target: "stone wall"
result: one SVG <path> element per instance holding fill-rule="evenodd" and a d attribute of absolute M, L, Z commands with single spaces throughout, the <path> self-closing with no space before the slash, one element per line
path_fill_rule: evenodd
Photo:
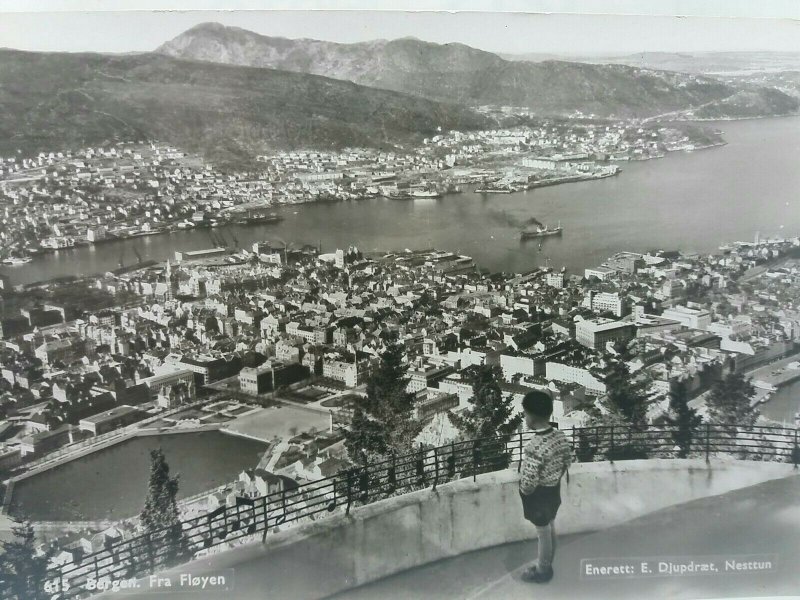
<path fill-rule="evenodd" d="M 482 548 L 535 537 L 535 528 L 521 517 L 517 472 L 509 470 L 445 484 L 435 490 L 417 491 L 351 510 L 351 515 L 337 514 L 313 523 L 268 535 L 265 544 L 253 543 L 205 557 L 170 572 L 200 574 L 233 568 L 235 590 L 229 595 L 239 600 L 254 600 L 272 596 L 289 599 L 316 599 L 427 563 Z M 793 465 L 735 460 L 661 460 L 583 463 L 571 467 L 570 482 L 562 482 L 562 505 L 557 521 L 559 534 L 587 532 L 605 528 L 672 505 L 719 494 L 794 474 Z"/>

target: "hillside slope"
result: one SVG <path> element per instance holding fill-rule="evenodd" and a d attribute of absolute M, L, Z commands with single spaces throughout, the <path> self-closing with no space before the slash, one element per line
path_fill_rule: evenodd
<path fill-rule="evenodd" d="M 26 151 L 65 148 L 110 141 L 147 138 L 163 140 L 217 158 L 249 156 L 275 148 L 366 146 L 389 146 L 436 131 L 437 127 L 468 129 L 486 125 L 485 120 L 470 109 L 312 75 L 181 60 L 157 54 L 114 56 L 89 54 L 34 53 L 0 49 L 0 154 L 7 155 L 19 149 Z"/>
<path fill-rule="evenodd" d="M 266 67 L 315 74 L 434 99 L 476 106 L 487 104 L 525 106 L 541 114 L 568 114 L 576 111 L 601 116 L 649 116 L 708 104 L 733 96 L 739 89 L 711 77 L 645 69 L 622 65 L 602 65 L 555 61 L 531 62 L 505 60 L 497 55 L 457 43 L 440 45 L 411 38 L 344 44 L 304 39 L 295 40 L 265 36 L 211 22 L 193 27 L 155 50 L 170 56 L 218 63 Z"/>
<path fill-rule="evenodd" d="M 754 51 L 729 52 L 647 52 L 618 56 L 574 56 L 564 60 L 597 64 L 620 64 L 643 68 L 711 75 L 737 73 L 743 74 L 783 70 L 795 70 L 800 68 L 800 52 Z M 509 60 L 538 62 L 552 57 L 534 53 L 518 55 L 502 55 Z"/>

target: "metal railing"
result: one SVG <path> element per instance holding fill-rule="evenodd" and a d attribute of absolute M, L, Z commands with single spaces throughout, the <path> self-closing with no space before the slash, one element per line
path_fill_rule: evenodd
<path fill-rule="evenodd" d="M 288 525 L 317 520 L 338 511 L 348 514 L 353 507 L 419 489 L 432 488 L 451 481 L 508 468 L 519 469 L 526 444 L 534 434 L 529 431 L 506 436 L 457 442 L 439 447 L 422 449 L 402 456 L 345 470 L 334 476 L 255 498 L 236 498 L 236 504 L 223 506 L 204 515 L 183 521 L 180 525 L 118 541 L 50 570 L 45 585 L 54 598 L 86 597 L 93 581 L 114 581 L 144 576 L 217 549 L 221 550 L 249 540 L 265 539 L 268 534 Z M 800 461 L 797 429 L 780 427 L 741 427 L 704 424 L 688 431 L 671 425 L 640 428 L 625 426 L 605 426 L 565 429 L 577 462 L 650 458 L 705 458 L 726 455 L 741 459 L 793 463 L 796 467 Z"/>

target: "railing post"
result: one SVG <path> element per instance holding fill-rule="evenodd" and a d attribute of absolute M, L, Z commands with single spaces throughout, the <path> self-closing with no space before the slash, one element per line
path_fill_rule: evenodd
<path fill-rule="evenodd" d="M 393 452 L 391 461 L 391 465 L 388 470 L 387 477 L 390 490 L 393 493 L 396 489 L 397 484 L 396 469 L 396 457 Z"/>
<path fill-rule="evenodd" d="M 280 490 L 281 500 L 281 509 L 282 513 L 278 520 L 276 518 L 276 525 L 281 525 L 287 521 L 288 519 L 286 501 L 286 491 L 285 487 Z"/>
<path fill-rule="evenodd" d="M 575 456 L 576 452 L 576 428 L 574 424 L 571 427 L 571 434 L 570 438 L 571 442 L 571 448 L 572 456 Z"/>
<path fill-rule="evenodd" d="M 337 504 L 337 493 L 336 478 L 331 479 L 332 485 L 332 498 L 327 511 L 332 512 L 336 508 Z"/>
<path fill-rule="evenodd" d="M 369 477 L 368 464 L 365 460 L 363 471 L 360 476 L 359 485 L 359 493 L 360 491 L 359 500 L 365 504 L 369 498 Z"/>
<path fill-rule="evenodd" d="M 433 451 L 434 455 L 435 476 L 432 490 L 435 491 L 438 485 L 439 479 L 439 470 L 438 451 L 438 447 L 434 447 Z"/>
<path fill-rule="evenodd" d="M 800 459 L 800 445 L 798 445 L 798 428 L 795 428 L 794 433 L 794 446 L 792 454 L 792 458 L 794 467 L 796 470 L 798 467 L 798 462 Z"/>
<path fill-rule="evenodd" d="M 518 432 L 519 440 L 519 448 L 518 465 L 517 470 L 520 474 L 523 458 L 523 454 L 524 450 L 523 445 L 523 433 L 521 430 Z"/>
<path fill-rule="evenodd" d="M 614 460 L 614 427 L 613 423 L 610 427 L 610 444 L 608 456 L 610 464 L 613 464 Z"/>
<path fill-rule="evenodd" d="M 262 536 L 262 543 L 265 543 L 268 531 L 268 503 L 269 505 L 268 495 L 263 498 L 264 501 L 263 506 L 263 510 L 264 528 Z M 334 485 L 334 491 L 335 489 L 335 483 Z"/>
<path fill-rule="evenodd" d="M 351 505 L 352 501 L 352 470 L 348 470 L 347 473 L 346 485 L 347 485 L 346 491 L 347 495 L 346 515 L 349 515 Z"/>
<path fill-rule="evenodd" d="M 601 449 L 601 445 L 599 435 L 599 426 L 595 426 L 594 428 L 595 446 L 595 451 L 600 453 Z"/>
<path fill-rule="evenodd" d="M 328 505 L 328 511 L 331 512 L 336 508 L 336 499 L 337 495 L 336 486 L 336 479 L 335 477 L 329 481 L 331 481 L 331 485 L 333 488 L 333 497 Z"/>
<path fill-rule="evenodd" d="M 472 468 L 473 476 L 473 482 L 477 481 L 476 480 L 478 464 L 480 463 L 481 459 L 480 440 L 475 440 L 473 447 L 472 457 L 473 469 Z"/>
<path fill-rule="evenodd" d="M 415 460 L 415 469 L 417 480 L 417 485 L 424 485 L 425 481 L 424 456 L 422 453 L 420 457 Z"/>
<path fill-rule="evenodd" d="M 705 448 L 706 462 L 709 463 L 710 461 L 710 435 L 711 437 L 710 428 L 710 424 L 706 422 L 705 433 Z"/>
<path fill-rule="evenodd" d="M 455 444 L 451 441 L 451 448 L 450 453 L 447 458 L 447 471 L 448 479 L 454 478 L 456 471 L 456 467 Z"/>

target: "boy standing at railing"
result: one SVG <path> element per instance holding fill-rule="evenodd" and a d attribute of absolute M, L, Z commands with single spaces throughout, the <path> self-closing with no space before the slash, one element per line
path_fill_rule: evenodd
<path fill-rule="evenodd" d="M 572 461 L 571 445 L 563 432 L 553 427 L 549 422 L 553 408 L 553 402 L 550 395 L 541 391 L 532 391 L 525 395 L 522 405 L 527 426 L 534 434 L 525 449 L 522 459 L 520 487 L 524 516 L 536 526 L 538 537 L 538 561 L 523 573 L 522 579 L 529 582 L 546 583 L 554 576 L 552 566 L 555 550 L 556 535 L 554 527 L 554 520 L 561 502 L 560 491 L 560 481 Z"/>

